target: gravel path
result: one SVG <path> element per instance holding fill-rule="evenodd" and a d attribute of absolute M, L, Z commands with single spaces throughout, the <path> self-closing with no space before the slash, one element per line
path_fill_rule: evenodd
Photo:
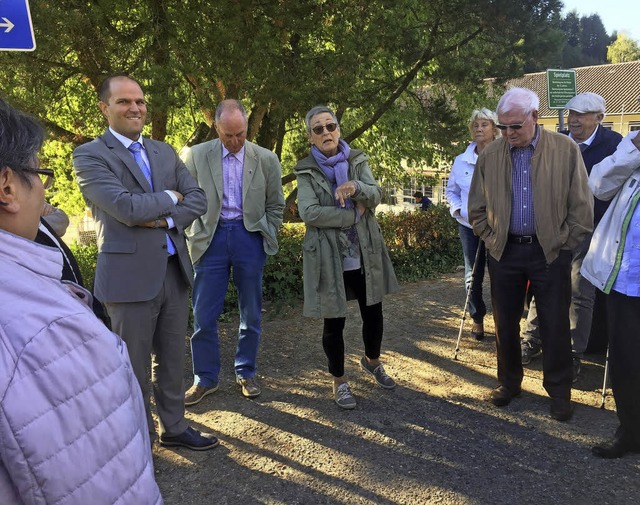
<path fill-rule="evenodd" d="M 548 416 L 549 401 L 541 385 L 540 359 L 524 370 L 523 395 L 501 410 L 485 400 L 496 381 L 495 342 L 492 334 L 480 344 L 465 334 L 457 362 L 452 360 L 464 296 L 461 272 L 403 286 L 400 292 L 384 299 L 386 324 L 383 357 L 387 370 L 399 383 L 394 392 L 376 388 L 371 377 L 358 370 L 362 349 L 356 303 L 351 305 L 346 331 L 347 354 L 346 367 L 359 407 L 347 412 L 334 405 L 320 339 L 321 321 L 303 318 L 299 306 L 272 320 L 265 316 L 259 375 L 263 389 L 261 397 L 253 401 L 242 398 L 234 382 L 232 367 L 237 321 L 221 324 L 223 367 L 220 390 L 189 410 L 188 416 L 196 428 L 214 432 L 221 439 L 221 447 L 205 453 L 154 448 L 157 480 L 168 505 L 233 504 L 596 504 L 640 504 L 640 455 L 612 461 L 599 460 L 590 455 L 590 445 L 612 435 L 617 424 L 612 397 L 607 397 L 606 410 L 599 409 L 604 357 L 587 356 L 573 394 L 577 411 L 569 423 L 558 423 Z M 491 318 L 486 318 L 486 330 L 493 331 Z M 187 388 L 191 383 L 190 370 L 185 370 Z"/>

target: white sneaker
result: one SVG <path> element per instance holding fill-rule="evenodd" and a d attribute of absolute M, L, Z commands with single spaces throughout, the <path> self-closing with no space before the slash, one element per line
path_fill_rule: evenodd
<path fill-rule="evenodd" d="M 337 386 L 337 388 L 334 384 L 335 403 L 339 406 L 344 409 L 354 409 L 356 406 L 356 400 L 351 391 L 349 387 L 348 383 L 342 383 Z"/>

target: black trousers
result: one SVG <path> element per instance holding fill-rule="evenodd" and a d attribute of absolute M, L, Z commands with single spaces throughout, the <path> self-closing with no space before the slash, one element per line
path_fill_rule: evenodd
<path fill-rule="evenodd" d="M 571 296 L 571 253 L 567 250 L 561 251 L 559 257 L 548 265 L 540 243 L 522 244 L 508 243 L 499 262 L 488 254 L 488 266 L 491 282 L 491 293 L 497 341 L 498 382 L 512 391 L 520 390 L 524 370 L 521 362 L 520 323 L 528 285 L 537 302 L 540 334 L 543 352 L 543 385 L 550 397 L 569 399 L 571 395 L 572 373 L 572 355 L 569 316 Z"/>
<path fill-rule="evenodd" d="M 640 297 L 628 296 L 612 290 L 607 297 L 607 306 L 609 337 L 609 357 L 611 381 L 621 431 L 623 435 L 633 440 L 636 444 L 640 444 L 640 368 L 638 361 L 640 354 Z"/>
<path fill-rule="evenodd" d="M 352 289 L 356 294 L 362 320 L 362 336 L 365 348 L 365 353 L 368 358 L 373 359 L 379 358 L 383 333 L 383 322 L 382 303 L 366 306 L 366 286 L 364 273 L 360 269 L 358 270 L 344 272 L 343 276 L 346 290 Z M 322 339 L 324 351 L 328 359 L 328 370 L 335 377 L 342 377 L 344 373 L 344 356 L 345 350 L 343 334 L 346 318 L 325 318 Z"/>

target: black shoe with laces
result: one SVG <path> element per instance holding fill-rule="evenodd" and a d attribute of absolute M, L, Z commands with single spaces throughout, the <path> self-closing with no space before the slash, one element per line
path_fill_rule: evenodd
<path fill-rule="evenodd" d="M 218 446 L 219 442 L 217 438 L 211 434 L 202 433 L 189 426 L 185 431 L 178 435 L 174 436 L 168 436 L 164 434 L 160 436 L 160 445 L 166 447 L 185 447 L 192 450 L 201 451 L 212 449 Z"/>

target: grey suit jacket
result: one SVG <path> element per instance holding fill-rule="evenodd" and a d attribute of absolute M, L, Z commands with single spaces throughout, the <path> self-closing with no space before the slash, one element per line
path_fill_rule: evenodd
<path fill-rule="evenodd" d="M 175 245 L 186 283 L 192 285 L 193 273 L 185 242 L 184 229 L 206 210 L 206 196 L 189 173 L 173 148 L 166 143 L 144 138 L 144 143 L 152 170 L 153 190 L 130 152 L 107 130 L 104 135 L 74 150 L 73 159 L 76 176 L 81 191 L 97 223 L 98 254 L 94 290 L 97 297 L 106 303 L 149 301 L 158 294 L 164 282 L 167 264 L 166 232 Z M 138 227 L 143 223 L 171 216 L 175 225 L 174 229 Z M 176 205 L 164 190 L 176 190 L 184 196 L 183 201 Z"/>
<path fill-rule="evenodd" d="M 245 228 L 249 231 L 262 233 L 265 252 L 271 256 L 278 252 L 277 232 L 282 223 L 285 203 L 281 179 L 281 166 L 275 153 L 250 142 L 245 142 L 245 150 L 242 189 L 243 221 Z M 205 190 L 208 203 L 206 212 L 187 229 L 188 246 L 192 261 L 196 263 L 208 248 L 218 223 L 222 206 L 223 197 L 222 144 L 218 138 L 192 147 L 184 155 L 186 167 L 196 179 L 201 188 Z"/>

